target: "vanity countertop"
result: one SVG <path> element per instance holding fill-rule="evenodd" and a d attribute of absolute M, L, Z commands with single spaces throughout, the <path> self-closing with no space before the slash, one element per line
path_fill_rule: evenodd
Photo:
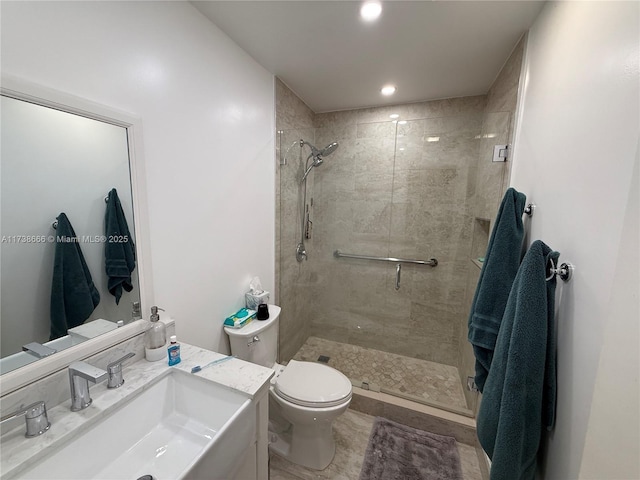
<path fill-rule="evenodd" d="M 273 370 L 259 365 L 235 358 L 220 364 L 210 366 L 195 374 L 242 393 L 252 399 L 267 385 L 274 374 Z M 165 361 L 152 362 L 142 361 L 137 363 L 145 363 L 141 370 L 147 368 L 158 368 L 162 369 L 175 368 L 189 373 L 194 366 L 199 365 L 203 367 L 209 362 L 226 357 L 226 355 L 214 352 L 190 345 L 181 343 L 181 363 L 170 368 Z M 130 375 L 136 375 L 133 371 Z"/>
<path fill-rule="evenodd" d="M 169 367 L 166 360 L 151 362 L 144 360 L 123 366 L 123 375 L 125 382 L 121 387 L 114 389 L 106 389 L 106 382 L 91 386 L 90 390 L 93 403 L 87 408 L 79 412 L 71 412 L 69 400 L 51 408 L 47 406 L 48 416 L 51 423 L 51 429 L 39 437 L 29 438 L 24 437 L 24 421 L 17 427 L 2 436 L 0 455 L 0 472 L 2 480 L 13 478 L 22 471 L 53 450 L 64 444 L 74 436 L 90 428 L 94 423 L 117 409 L 120 403 L 144 390 L 158 379 L 176 368 L 190 374 L 192 368 L 197 365 L 203 367 L 210 362 L 227 356 L 187 344 L 181 343 L 181 364 Z M 235 358 L 206 368 L 193 374 L 239 392 L 251 399 L 261 396 L 268 388 L 270 379 L 274 374 L 273 370 Z"/>

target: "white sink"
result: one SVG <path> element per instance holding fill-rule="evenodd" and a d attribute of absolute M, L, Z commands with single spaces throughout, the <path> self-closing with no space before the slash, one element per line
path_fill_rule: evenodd
<path fill-rule="evenodd" d="M 245 451 L 255 438 L 255 410 L 250 408 L 250 400 L 242 395 L 192 374 L 176 370 L 171 371 L 123 405 L 117 405 L 113 413 L 99 420 L 89 428 L 18 476 L 25 479 L 118 479 L 135 480 L 144 475 L 151 475 L 158 480 L 191 478 L 228 479 L 236 471 Z M 99 397 L 94 397 L 94 406 L 99 406 Z"/>

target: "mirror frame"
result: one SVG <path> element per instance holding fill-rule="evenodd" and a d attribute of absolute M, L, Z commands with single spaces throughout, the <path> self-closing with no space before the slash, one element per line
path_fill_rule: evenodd
<path fill-rule="evenodd" d="M 154 303 L 148 221 L 145 168 L 143 150 L 142 123 L 140 118 L 128 113 L 12 76 L 1 75 L 0 93 L 5 96 L 126 128 L 129 151 L 130 178 L 132 191 L 134 223 L 141 309 L 143 319 Z M 146 324 L 145 320 L 138 320 L 45 358 L 4 374 L 0 376 L 0 395 L 3 396 L 64 368 L 75 361 L 84 359 L 135 336 L 143 332 Z"/>

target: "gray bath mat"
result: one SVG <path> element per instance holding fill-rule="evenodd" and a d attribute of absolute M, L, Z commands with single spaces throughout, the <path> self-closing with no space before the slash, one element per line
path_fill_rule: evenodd
<path fill-rule="evenodd" d="M 370 437 L 359 479 L 364 480 L 463 480 L 462 472 L 459 455 L 455 439 L 451 437 L 438 435 L 413 428 L 380 417 L 376 417 Z"/>

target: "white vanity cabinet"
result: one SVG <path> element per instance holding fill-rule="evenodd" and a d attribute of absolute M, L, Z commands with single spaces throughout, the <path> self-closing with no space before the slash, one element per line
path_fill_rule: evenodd
<path fill-rule="evenodd" d="M 268 449 L 268 390 L 267 390 L 256 403 L 256 418 L 257 422 L 256 441 L 244 453 L 238 471 L 234 473 L 232 480 L 268 480 L 269 476 Z"/>
<path fill-rule="evenodd" d="M 201 460 L 189 473 L 185 478 L 191 480 L 268 480 L 269 476 L 268 451 L 268 383 L 265 390 L 254 398 L 251 407 L 254 411 L 255 417 L 255 423 L 254 440 L 243 449 L 238 449 L 237 457 L 233 459 L 233 467 L 231 472 L 220 472 L 215 462 L 205 456 Z"/>

